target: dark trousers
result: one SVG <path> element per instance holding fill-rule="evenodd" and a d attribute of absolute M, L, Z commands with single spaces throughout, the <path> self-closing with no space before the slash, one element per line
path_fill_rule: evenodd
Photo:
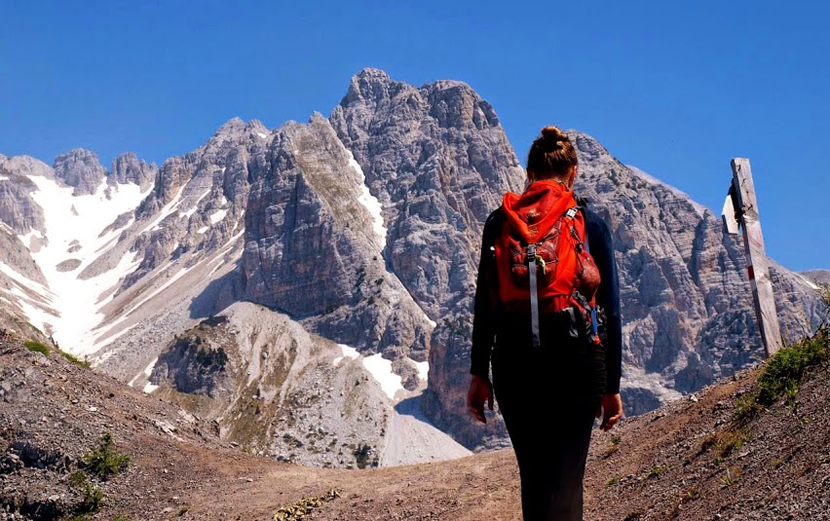
<path fill-rule="evenodd" d="M 514 329 L 498 336 L 492 359 L 494 393 L 511 439 L 520 471 L 523 521 L 583 521 L 583 478 L 594 417 L 604 391 L 605 379 L 605 355 L 602 347 L 570 339 L 554 331 L 542 332 L 541 350 L 533 350 L 528 338 Z"/>

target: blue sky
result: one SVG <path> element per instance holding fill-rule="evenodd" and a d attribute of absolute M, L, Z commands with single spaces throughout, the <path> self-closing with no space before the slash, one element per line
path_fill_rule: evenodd
<path fill-rule="evenodd" d="M 35 2 L 2 2 L 0 11 L 0 154 L 29 154 L 50 163 L 56 154 L 81 146 L 95 151 L 106 167 L 118 153 L 130 150 L 156 163 L 199 147 L 227 118 L 259 119 L 272 128 L 289 119 L 305 121 L 313 110 L 327 114 L 344 95 L 351 76 L 367 65 L 384 69 L 394 78 L 420 86 L 440 78 L 466 81 L 494 105 L 521 159 L 541 126 L 552 123 L 592 134 L 616 156 L 691 194 L 697 200 L 719 212 L 730 177 L 729 160 L 736 156 L 751 158 L 768 251 L 774 258 L 795 270 L 830 266 L 830 184 L 827 159 L 830 113 L 830 33 L 826 29 L 830 8 L 825 2 L 521 2 L 420 2 Z"/>

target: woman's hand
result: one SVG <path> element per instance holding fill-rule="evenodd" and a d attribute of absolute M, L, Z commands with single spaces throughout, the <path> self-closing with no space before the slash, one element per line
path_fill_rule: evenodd
<path fill-rule="evenodd" d="M 595 415 L 599 419 L 602 413 L 603 416 L 602 422 L 600 428 L 605 431 L 610 430 L 617 422 L 621 418 L 623 411 L 623 407 L 621 399 L 621 395 L 619 393 L 615 394 L 606 394 L 602 397 L 600 406 Z"/>
<path fill-rule="evenodd" d="M 481 422 L 486 423 L 486 418 L 484 414 L 484 405 L 485 401 L 489 402 L 489 409 L 493 411 L 493 390 L 489 379 L 473 374 L 468 392 L 467 401 L 468 410 Z"/>

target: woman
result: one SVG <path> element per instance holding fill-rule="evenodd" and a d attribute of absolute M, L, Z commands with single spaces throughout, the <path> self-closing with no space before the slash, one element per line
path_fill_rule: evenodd
<path fill-rule="evenodd" d="M 599 319 L 585 320 L 576 329 L 590 332 L 575 334 L 574 317 L 585 317 L 587 313 L 552 312 L 538 306 L 535 318 L 529 305 L 521 309 L 505 307 L 503 285 L 512 282 L 499 279 L 511 278 L 511 269 L 528 267 L 513 260 L 511 264 L 500 264 L 496 253 L 511 232 L 510 224 L 517 219 L 505 205 L 530 200 L 535 204 L 544 197 L 555 200 L 565 197 L 574 202 L 572 188 L 577 172 L 577 156 L 569 137 L 554 126 L 547 126 L 532 145 L 527 158 L 528 186 L 523 194 L 505 194 L 505 203 L 488 217 L 483 230 L 482 252 L 476 288 L 468 408 L 479 421 L 486 422 L 483 409 L 486 401 L 492 411 L 494 393 L 497 400 L 515 451 L 520 471 L 523 520 L 528 521 L 582 521 L 583 499 L 583 477 L 594 418 L 603 415 L 600 428 L 610 430 L 623 414 L 619 390 L 621 367 L 621 330 L 618 281 L 610 233 L 607 226 L 598 215 L 582 205 L 567 216 L 582 212 L 582 217 L 574 217 L 600 278 L 599 287 L 586 292 L 595 295 Z M 531 218 L 544 219 L 534 207 L 523 215 L 532 230 Z M 529 271 L 546 270 L 545 261 L 539 266 L 528 260 Z M 539 207 L 552 211 L 561 211 L 562 205 L 548 204 Z M 488 379 L 492 351 L 493 382 Z M 592 308 L 571 305 L 571 310 Z M 584 245 L 576 239 L 580 253 Z M 599 332 L 594 326 L 599 321 Z"/>

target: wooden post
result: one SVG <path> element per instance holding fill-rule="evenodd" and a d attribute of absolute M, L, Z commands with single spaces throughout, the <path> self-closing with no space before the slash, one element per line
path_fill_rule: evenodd
<path fill-rule="evenodd" d="M 769 275 L 769 264 L 765 251 L 759 216 L 759 212 L 749 160 L 745 158 L 734 158 L 731 162 L 733 174 L 732 184 L 723 209 L 723 218 L 725 233 L 738 234 L 738 222 L 742 228 L 748 267 L 748 274 L 751 284 L 755 309 L 767 358 L 781 348 L 782 342 L 771 281 Z"/>

